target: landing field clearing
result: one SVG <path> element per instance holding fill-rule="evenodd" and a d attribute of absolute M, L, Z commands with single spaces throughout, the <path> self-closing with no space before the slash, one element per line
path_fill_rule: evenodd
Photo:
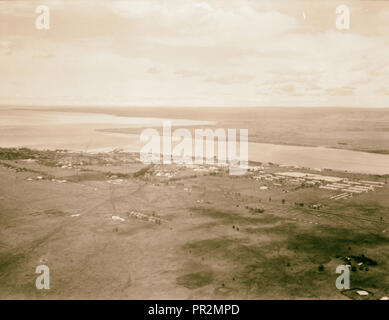
<path fill-rule="evenodd" d="M 249 171 L 245 176 L 231 177 L 226 170 L 213 166 L 186 167 L 174 165 L 145 165 L 139 162 L 136 155 L 117 152 L 101 154 L 69 153 L 62 151 L 35 151 L 24 149 L 0 149 L 0 298 L 61 299 L 77 298 L 142 299 L 360 299 L 353 289 L 362 289 L 371 293 L 363 299 L 378 299 L 389 294 L 389 189 L 386 176 L 372 176 L 330 171 L 315 172 L 308 169 L 282 167 L 272 164 L 254 164 L 267 178 L 258 177 L 258 171 Z M 341 191 L 323 189 L 317 184 L 273 178 L 277 173 L 294 171 L 346 178 L 350 181 L 370 181 L 382 183 L 380 187 L 339 200 L 329 199 Z M 336 266 L 350 264 L 351 291 L 343 291 L 336 288 Z M 50 268 L 50 290 L 37 290 L 35 286 L 35 267 L 43 264 Z"/>

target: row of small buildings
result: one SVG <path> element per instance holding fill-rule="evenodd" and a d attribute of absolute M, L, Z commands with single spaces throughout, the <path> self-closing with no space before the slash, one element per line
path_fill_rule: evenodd
<path fill-rule="evenodd" d="M 293 183 L 297 183 L 317 186 L 321 189 L 343 192 L 342 193 L 331 196 L 330 199 L 337 200 L 350 197 L 354 194 L 359 194 L 377 190 L 378 189 L 384 187 L 385 183 L 383 182 L 363 180 L 352 181 L 347 178 L 328 176 L 317 174 L 292 171 L 272 173 L 266 173 L 263 169 L 265 168 L 260 168 L 259 170 L 255 170 L 255 174 L 251 177 L 255 180 L 269 181 L 273 182 L 273 185 L 279 185 L 278 182 L 287 181 Z"/>
<path fill-rule="evenodd" d="M 382 182 L 368 181 L 349 181 L 345 179 L 340 183 L 333 183 L 321 186 L 319 188 L 336 191 L 341 191 L 345 193 L 357 194 L 366 193 L 370 191 L 374 191 L 378 188 L 382 188 L 385 184 Z M 336 195 L 339 196 L 344 195 L 342 194 L 340 195 Z"/>

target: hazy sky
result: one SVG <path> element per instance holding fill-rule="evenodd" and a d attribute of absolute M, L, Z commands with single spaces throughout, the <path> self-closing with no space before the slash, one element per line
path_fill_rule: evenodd
<path fill-rule="evenodd" d="M 0 104 L 59 105 L 216 106 L 389 106 L 389 1 L 278 0 L 209 0 L 205 1 L 185 0 L 139 0 L 117 1 L 102 0 L 52 1 L 0 1 Z M 51 9 L 51 30 L 35 29 L 36 5 L 47 4 Z M 351 10 L 351 29 L 339 31 L 336 27 L 336 6 L 346 4 Z"/>

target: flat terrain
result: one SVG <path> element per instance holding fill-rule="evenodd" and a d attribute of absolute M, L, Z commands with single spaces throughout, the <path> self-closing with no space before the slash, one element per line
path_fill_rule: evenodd
<path fill-rule="evenodd" d="M 136 160 L 136 155 L 116 152 L 96 155 L 70 153 L 59 151 L 41 151 L 0 149 L 0 298 L 63 299 L 75 298 L 144 299 L 357 299 L 378 299 L 389 294 L 389 205 L 387 177 L 357 175 L 327 171 L 319 174 L 353 179 L 375 181 L 385 183 L 377 190 L 336 201 L 329 198 L 337 192 L 311 185 L 281 181 L 255 180 L 252 172 L 240 177 L 232 177 L 224 170 L 210 166 L 196 167 L 145 165 Z M 339 290 L 335 287 L 336 267 L 344 264 L 350 265 L 351 290 Z M 50 267 L 50 290 L 37 290 L 35 286 L 35 268 L 42 264 Z M 263 170 L 267 174 L 294 169 L 265 164 Z M 369 291 L 368 297 L 357 296 L 356 289 Z"/>

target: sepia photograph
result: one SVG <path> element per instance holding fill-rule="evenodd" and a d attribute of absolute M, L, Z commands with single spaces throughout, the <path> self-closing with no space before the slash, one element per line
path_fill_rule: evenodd
<path fill-rule="evenodd" d="M 389 0 L 0 0 L 0 300 L 146 300 L 142 313 L 146 316 L 178 318 L 220 315 L 237 319 L 243 308 L 239 301 L 288 300 L 389 300 Z M 177 301 L 195 300 L 187 309 Z"/>

